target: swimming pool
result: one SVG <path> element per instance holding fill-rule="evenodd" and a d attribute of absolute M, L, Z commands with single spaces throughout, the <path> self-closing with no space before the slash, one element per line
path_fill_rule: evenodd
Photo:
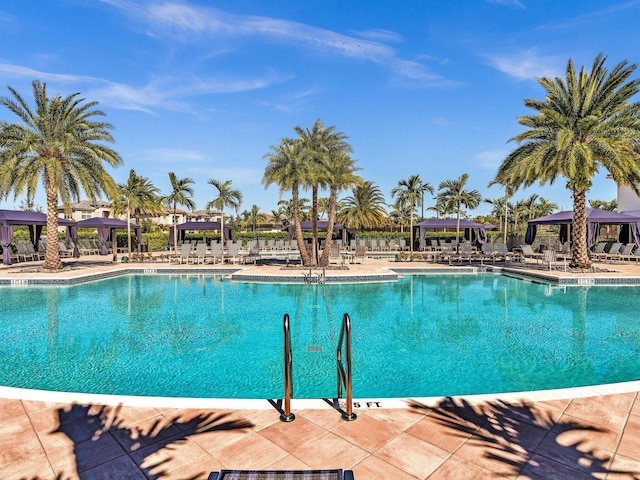
<path fill-rule="evenodd" d="M 178 397 L 248 398 L 281 398 L 283 389 L 282 342 L 282 314 L 290 313 L 293 353 L 294 397 L 299 398 L 335 397 L 336 391 L 335 350 L 344 311 L 352 318 L 354 398 L 413 397 L 525 391 L 637 380 L 640 369 L 640 323 L 637 319 L 640 289 L 633 287 L 555 287 L 490 273 L 454 275 L 411 275 L 391 283 L 296 285 L 231 282 L 214 275 L 130 275 L 68 287 L 0 287 L 0 385 L 61 391 Z"/>

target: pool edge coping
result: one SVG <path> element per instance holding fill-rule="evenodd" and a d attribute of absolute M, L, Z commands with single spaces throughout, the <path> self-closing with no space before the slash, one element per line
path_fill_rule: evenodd
<path fill-rule="evenodd" d="M 31 401 L 44 401 L 53 403 L 165 408 L 206 409 L 261 410 L 274 409 L 282 399 L 240 399 L 137 396 L 49 391 L 14 387 L 0 386 L 0 398 Z M 401 398 L 358 398 L 353 400 L 355 410 L 379 409 L 434 408 L 446 401 L 454 401 L 464 399 L 465 403 L 472 405 L 486 404 L 497 401 L 512 403 L 525 403 L 550 401 L 616 394 L 640 392 L 640 380 L 597 385 L 546 390 L 484 394 Z M 317 410 L 336 409 L 339 405 L 344 407 L 344 400 L 333 397 L 321 399 L 291 399 L 292 410 Z"/>

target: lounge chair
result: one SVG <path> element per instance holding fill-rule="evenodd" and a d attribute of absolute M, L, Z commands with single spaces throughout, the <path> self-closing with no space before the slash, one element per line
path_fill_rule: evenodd
<path fill-rule="evenodd" d="M 248 253 L 240 256 L 241 263 L 245 264 L 252 261 L 255 264 L 260 261 L 261 256 L 260 255 L 260 249 L 259 245 L 251 245 L 249 249 Z"/>
<path fill-rule="evenodd" d="M 596 261 L 600 260 L 601 257 L 603 260 L 606 255 L 605 249 L 607 245 L 607 242 L 599 242 L 591 253 L 591 258 Z"/>
<path fill-rule="evenodd" d="M 169 260 L 176 263 L 183 264 L 183 260 L 187 264 L 191 256 L 191 243 L 183 243 L 180 247 L 180 251 L 178 255 L 172 255 Z"/>
<path fill-rule="evenodd" d="M 611 261 L 616 260 L 623 260 L 631 255 L 635 247 L 635 243 L 629 243 L 620 248 L 617 253 L 611 254 L 610 255 L 610 259 Z"/>
<path fill-rule="evenodd" d="M 620 242 L 616 242 L 614 243 L 613 243 L 608 252 L 603 255 L 600 255 L 599 258 L 604 258 L 605 263 L 608 260 L 613 261 L 614 258 L 619 254 L 622 247 L 622 243 Z"/>
<path fill-rule="evenodd" d="M 200 243 L 196 244 L 195 254 L 195 258 L 194 259 L 196 264 L 204 264 L 207 258 L 208 258 L 207 251 L 207 245 L 203 243 Z"/>
<path fill-rule="evenodd" d="M 366 255 L 367 250 L 366 246 L 361 245 L 357 245 L 352 259 L 353 263 L 362 263 L 366 264 L 367 262 L 367 253 Z"/>
<path fill-rule="evenodd" d="M 340 244 L 331 244 L 329 250 L 329 256 L 328 260 L 330 265 L 343 265 L 343 259 L 340 250 Z"/>
<path fill-rule="evenodd" d="M 258 470 L 222 470 L 219 472 L 211 472 L 207 480 L 354 480 L 353 470 L 266 470 L 262 471 Z"/>
<path fill-rule="evenodd" d="M 58 242 L 58 246 L 59 252 L 61 257 L 71 257 L 73 253 L 67 246 L 65 242 L 64 241 L 60 241 Z"/>
<path fill-rule="evenodd" d="M 32 261 L 36 259 L 36 256 L 28 251 L 25 244 L 21 242 L 17 242 L 16 247 L 17 255 L 22 257 L 25 261 L 30 260 Z"/>
<path fill-rule="evenodd" d="M 531 246 L 532 245 L 522 244 L 520 246 L 522 253 L 524 263 L 529 258 L 535 259 L 538 264 L 543 258 L 543 254 L 534 252 Z"/>
<path fill-rule="evenodd" d="M 45 252 L 36 251 L 32 243 L 28 241 L 25 245 L 27 252 L 33 256 L 34 260 L 44 260 L 45 256 Z"/>
<path fill-rule="evenodd" d="M 481 245 L 481 251 L 479 257 L 481 261 L 487 260 L 491 260 L 495 265 L 496 255 L 495 244 L 490 242 L 486 242 Z"/>
<path fill-rule="evenodd" d="M 240 244 L 236 242 L 229 243 L 227 256 L 228 260 L 228 261 L 234 264 L 237 262 L 235 261 L 240 261 L 239 248 L 240 250 Z"/>

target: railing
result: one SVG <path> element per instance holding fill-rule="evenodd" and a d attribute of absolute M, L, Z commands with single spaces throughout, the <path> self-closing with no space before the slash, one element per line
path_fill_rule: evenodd
<path fill-rule="evenodd" d="M 295 419 L 295 415 L 291 413 L 291 399 L 293 395 L 292 364 L 291 336 L 290 334 L 289 315 L 285 313 L 283 322 L 284 330 L 284 401 L 283 412 L 280 416 L 280 420 L 284 422 L 291 422 Z"/>
<path fill-rule="evenodd" d="M 346 396 L 346 402 L 345 411 L 342 412 L 342 419 L 349 421 L 355 420 L 358 416 L 353 412 L 352 389 L 352 373 L 351 350 L 351 328 L 349 315 L 346 312 L 343 317 L 343 322 L 338 343 L 336 355 L 337 361 L 338 387 L 338 399 L 342 398 L 343 384 Z M 342 352 L 344 342 L 346 367 L 342 362 L 343 357 Z"/>

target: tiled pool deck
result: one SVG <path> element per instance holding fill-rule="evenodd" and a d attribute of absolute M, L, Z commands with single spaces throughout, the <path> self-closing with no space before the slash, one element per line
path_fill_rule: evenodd
<path fill-rule="evenodd" d="M 640 479 L 640 381 L 589 388 L 492 396 L 395 400 L 360 400 L 357 421 L 345 422 L 329 402 L 292 400 L 296 421 L 280 423 L 277 406 L 267 401 L 144 399 L 105 397 L 0 389 L 0 479 L 207 479 L 209 472 L 225 468 L 262 469 L 307 469 L 334 468 L 353 469 L 356 480 L 403 479 Z M 44 278 L 73 283 L 80 277 L 110 275 L 116 270 L 134 268 L 153 273 L 169 268 L 181 271 L 213 270 L 211 266 L 175 266 L 166 264 L 113 264 L 88 257 L 73 262 L 74 268 L 55 275 L 39 273 L 25 264 L 0 268 L 0 280 L 18 285 Z M 612 272 L 578 275 L 551 271 L 554 281 L 592 284 L 606 278 L 616 282 L 640 282 L 640 264 L 604 264 Z M 351 266 L 349 271 L 329 271 L 326 275 L 351 275 L 378 280 L 393 273 L 388 268 L 450 269 L 446 266 L 423 263 L 391 263 L 381 260 L 370 260 L 364 265 Z M 251 266 L 241 273 L 248 276 L 292 276 L 292 271 L 270 266 Z M 541 270 L 533 270 L 534 276 L 549 275 Z"/>

